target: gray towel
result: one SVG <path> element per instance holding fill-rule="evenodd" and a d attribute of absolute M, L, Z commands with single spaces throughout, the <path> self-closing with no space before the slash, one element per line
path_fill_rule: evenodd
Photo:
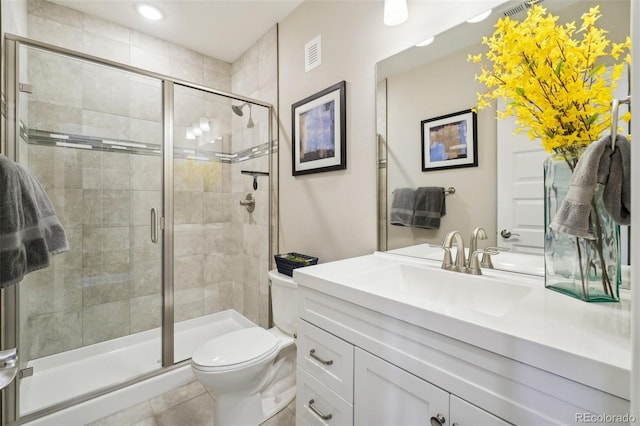
<path fill-rule="evenodd" d="M 47 267 L 49 263 L 49 256 L 63 252 L 68 250 L 68 242 L 63 228 L 56 216 L 50 201 L 44 189 L 35 177 L 21 166 L 0 155 L 0 289 L 21 281 L 25 274 Z"/>
<path fill-rule="evenodd" d="M 393 191 L 394 195 L 390 212 L 390 224 L 398 226 L 412 226 L 415 203 L 415 189 L 411 188 L 398 188 Z"/>
<path fill-rule="evenodd" d="M 622 225 L 628 225 L 630 221 L 630 210 L 631 206 L 630 195 L 630 143 L 624 136 L 617 136 L 614 150 L 611 149 L 611 137 L 607 136 L 591 144 L 580 158 L 573 173 L 567 195 L 561 204 L 550 226 L 554 230 L 585 238 L 595 238 L 590 232 L 589 219 L 591 212 L 591 202 L 598 184 L 604 185 L 603 202 L 605 208 L 614 221 Z"/>
<path fill-rule="evenodd" d="M 416 227 L 430 229 L 439 229 L 442 216 L 446 215 L 445 193 L 443 187 L 421 187 L 416 190 L 416 195 L 415 210 L 413 220 L 413 226 Z"/>

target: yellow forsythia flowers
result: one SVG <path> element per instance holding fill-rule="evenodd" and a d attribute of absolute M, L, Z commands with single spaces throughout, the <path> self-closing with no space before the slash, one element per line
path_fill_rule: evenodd
<path fill-rule="evenodd" d="M 490 68 L 483 66 L 475 79 L 488 87 L 487 93 L 478 93 L 478 110 L 488 106 L 493 99 L 503 98 L 506 104 L 504 111 L 498 111 L 498 118 L 516 116 L 517 132 L 525 132 L 532 139 L 540 138 L 546 151 L 571 155 L 598 138 L 611 124 L 610 110 L 613 90 L 627 63 L 631 62 L 629 51 L 631 43 L 629 36 L 624 43 L 610 43 L 604 30 L 597 28 L 595 24 L 600 15 L 597 5 L 582 16 L 582 25 L 577 29 L 575 22 L 562 25 L 557 24 L 558 17 L 548 14 L 543 6 L 533 6 L 528 12 L 526 19 L 520 22 L 507 17 L 500 19 L 492 36 L 483 38 L 482 43 L 490 48 L 484 57 L 493 64 Z M 483 54 L 469 56 L 469 62 L 481 62 Z"/>

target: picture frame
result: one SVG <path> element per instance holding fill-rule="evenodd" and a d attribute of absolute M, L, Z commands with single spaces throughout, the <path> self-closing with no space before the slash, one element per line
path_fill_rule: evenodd
<path fill-rule="evenodd" d="M 292 107 L 292 172 L 294 176 L 337 170 L 346 169 L 346 82 L 342 81 L 291 105 Z"/>
<path fill-rule="evenodd" d="M 477 143 L 477 115 L 475 111 L 469 109 L 421 121 L 421 134 L 422 168 L 423 172 L 447 169 L 478 166 Z"/>

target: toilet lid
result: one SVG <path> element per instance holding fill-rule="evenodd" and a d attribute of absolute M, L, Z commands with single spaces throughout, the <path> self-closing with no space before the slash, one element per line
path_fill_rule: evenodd
<path fill-rule="evenodd" d="M 277 348 L 278 342 L 277 338 L 261 327 L 249 327 L 224 334 L 209 341 L 196 350 L 192 358 L 194 364 L 204 367 L 226 367 L 246 363 L 270 354 Z"/>

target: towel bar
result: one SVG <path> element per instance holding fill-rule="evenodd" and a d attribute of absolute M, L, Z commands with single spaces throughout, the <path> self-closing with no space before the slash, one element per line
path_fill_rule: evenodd
<path fill-rule="evenodd" d="M 448 195 L 455 194 L 456 190 L 455 187 L 450 187 L 444 190 L 445 195 Z M 392 190 L 392 194 L 395 194 L 395 189 L 393 192 Z"/>
<path fill-rule="evenodd" d="M 611 146 L 612 152 L 615 148 L 615 142 L 617 135 L 619 109 L 619 104 L 630 104 L 631 96 L 621 99 L 614 98 L 612 101 L 612 108 L 611 131 Z"/>

